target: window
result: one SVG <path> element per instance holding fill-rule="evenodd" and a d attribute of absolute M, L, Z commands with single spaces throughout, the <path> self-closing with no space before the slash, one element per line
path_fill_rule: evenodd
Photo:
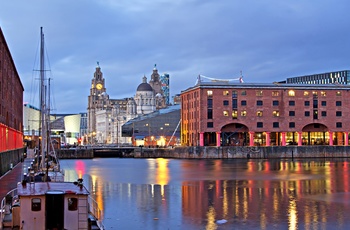
<path fill-rule="evenodd" d="M 68 210 L 71 211 L 76 211 L 78 208 L 78 199 L 76 198 L 68 198 Z"/>
<path fill-rule="evenodd" d="M 232 119 L 237 119 L 238 115 L 238 114 L 237 110 L 233 110 L 235 111 L 232 111 Z"/>
<path fill-rule="evenodd" d="M 259 100 L 257 102 L 257 106 L 262 106 L 263 105 L 263 101 Z"/>
<path fill-rule="evenodd" d="M 293 90 L 289 90 L 288 93 L 289 96 L 295 96 L 295 91 Z"/>
<path fill-rule="evenodd" d="M 241 116 L 243 117 L 247 116 L 247 112 L 244 110 L 242 111 L 241 112 Z"/>
<path fill-rule="evenodd" d="M 342 102 L 340 101 L 336 101 L 336 106 L 342 106 Z"/>
<path fill-rule="evenodd" d="M 246 95 L 246 91 L 241 91 L 241 95 L 245 96 Z"/>
<path fill-rule="evenodd" d="M 232 91 L 232 98 L 237 98 L 237 91 Z"/>
<path fill-rule="evenodd" d="M 257 92 L 256 90 L 256 96 L 263 96 L 263 91 L 262 90 L 258 90 Z"/>
<path fill-rule="evenodd" d="M 289 128 L 295 128 L 295 122 L 289 122 Z"/>
<path fill-rule="evenodd" d="M 257 115 L 258 117 L 262 117 L 263 116 L 263 112 L 261 111 L 257 111 Z"/>
<path fill-rule="evenodd" d="M 272 94 L 272 96 L 279 96 L 279 92 L 277 91 L 273 91 Z"/>
<path fill-rule="evenodd" d="M 263 122 L 257 122 L 257 128 L 263 128 Z"/>
<path fill-rule="evenodd" d="M 327 104 L 327 102 L 326 101 L 322 101 L 321 104 L 322 106 L 326 106 Z"/>
<path fill-rule="evenodd" d="M 336 122 L 336 128 L 342 128 L 342 122 Z"/>
<path fill-rule="evenodd" d="M 304 96 L 308 96 L 309 94 L 309 92 L 308 91 L 304 91 Z"/>
<path fill-rule="evenodd" d="M 225 96 L 229 95 L 229 91 L 228 90 L 224 90 L 223 93 L 224 97 Z"/>
<path fill-rule="evenodd" d="M 213 91 L 209 90 L 207 92 L 207 96 L 210 97 L 213 95 Z"/>
<path fill-rule="evenodd" d="M 295 111 L 289 111 L 289 116 L 295 116 Z"/>
<path fill-rule="evenodd" d="M 246 106 L 247 104 L 248 103 L 244 100 L 242 101 L 241 102 L 241 106 Z"/>
<path fill-rule="evenodd" d="M 273 122 L 273 128 L 279 128 L 279 122 Z"/>
<path fill-rule="evenodd" d="M 279 111 L 273 111 L 273 116 L 275 117 L 279 117 Z"/>
<path fill-rule="evenodd" d="M 309 117 L 310 116 L 310 112 L 309 111 L 305 111 L 305 117 Z"/>
<path fill-rule="evenodd" d="M 318 119 L 318 112 L 319 111 L 315 110 L 313 112 L 313 119 Z"/>
<path fill-rule="evenodd" d="M 208 109 L 207 112 L 207 119 L 213 119 L 213 110 L 212 109 Z"/>
<path fill-rule="evenodd" d="M 213 122 L 207 122 L 207 128 L 213 128 Z"/>
<path fill-rule="evenodd" d="M 207 108 L 213 108 L 213 99 L 208 99 L 207 102 Z"/>
<path fill-rule="evenodd" d="M 304 104 L 306 106 L 310 106 L 310 101 L 305 101 Z"/>
<path fill-rule="evenodd" d="M 33 198 L 31 201 L 31 210 L 34 211 L 40 211 L 41 209 L 41 199 L 39 198 Z"/>
<path fill-rule="evenodd" d="M 274 105 L 272 106 L 278 106 L 279 105 L 279 101 L 274 100 L 272 104 Z"/>
<path fill-rule="evenodd" d="M 295 101 L 289 101 L 289 106 L 295 106 Z"/>
<path fill-rule="evenodd" d="M 315 98 L 316 97 L 317 99 L 318 93 L 315 91 L 313 91 L 313 97 Z"/>
<path fill-rule="evenodd" d="M 341 96 L 342 94 L 339 90 L 337 93 L 336 91 L 336 96 Z"/>
<path fill-rule="evenodd" d="M 233 109 L 237 109 L 237 103 L 238 105 L 237 99 L 232 99 L 232 107 Z"/>
<path fill-rule="evenodd" d="M 318 100 L 313 100 L 313 108 L 318 108 Z"/>
<path fill-rule="evenodd" d="M 325 97 L 326 96 L 326 92 L 325 91 L 321 91 L 321 96 Z"/>
<path fill-rule="evenodd" d="M 228 106 L 229 105 L 229 101 L 228 100 L 224 100 L 223 103 L 224 106 Z"/>
<path fill-rule="evenodd" d="M 340 111 L 336 111 L 336 115 L 337 117 L 342 116 L 342 112 Z"/>
<path fill-rule="evenodd" d="M 228 116 L 228 111 L 223 111 L 223 115 L 226 116 Z"/>
<path fill-rule="evenodd" d="M 321 114 L 321 116 L 326 117 L 327 116 L 327 112 L 326 111 L 322 111 Z"/>

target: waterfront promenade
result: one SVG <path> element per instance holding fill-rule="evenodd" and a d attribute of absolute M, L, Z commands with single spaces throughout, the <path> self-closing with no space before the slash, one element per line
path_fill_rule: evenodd
<path fill-rule="evenodd" d="M 24 162 L 20 162 L 16 165 L 14 166 L 12 170 L 9 171 L 1 177 L 0 178 L 0 199 L 1 199 L 11 190 L 17 187 L 17 183 L 21 181 L 22 181 L 24 172 L 26 172 L 30 166 L 32 159 L 28 158 L 24 159 Z"/>

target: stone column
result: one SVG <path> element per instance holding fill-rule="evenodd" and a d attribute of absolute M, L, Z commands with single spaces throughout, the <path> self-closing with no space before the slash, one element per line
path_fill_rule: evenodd
<path fill-rule="evenodd" d="M 329 131 L 329 146 L 333 146 L 333 132 L 331 131 Z"/>
<path fill-rule="evenodd" d="M 249 146 L 254 146 L 254 136 L 255 132 L 249 132 L 249 140 L 250 138 Z"/>
<path fill-rule="evenodd" d="M 221 132 L 219 131 L 220 132 L 216 132 L 216 146 L 221 146 Z"/>
<path fill-rule="evenodd" d="M 204 133 L 202 132 L 200 132 L 200 141 L 199 145 L 202 146 L 204 146 Z"/>
<path fill-rule="evenodd" d="M 270 132 L 266 132 L 266 146 L 270 146 Z"/>
<path fill-rule="evenodd" d="M 302 146 L 302 132 L 298 132 L 298 146 Z"/>
<path fill-rule="evenodd" d="M 282 146 L 286 146 L 286 132 L 281 132 L 282 137 L 281 144 Z"/>

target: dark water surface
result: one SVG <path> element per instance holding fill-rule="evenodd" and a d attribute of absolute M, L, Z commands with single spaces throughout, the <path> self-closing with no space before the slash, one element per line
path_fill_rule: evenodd
<path fill-rule="evenodd" d="M 65 170 L 65 177 L 67 181 L 74 181 L 79 177 L 83 177 L 85 184 L 103 211 L 105 229 L 206 229 L 210 230 L 221 229 L 350 229 L 350 163 L 348 159 L 286 160 L 196 160 L 97 158 L 90 160 L 61 160 L 62 166 Z"/>

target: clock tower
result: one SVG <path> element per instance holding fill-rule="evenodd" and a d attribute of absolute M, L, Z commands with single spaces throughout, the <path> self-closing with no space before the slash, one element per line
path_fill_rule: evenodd
<path fill-rule="evenodd" d="M 105 79 L 103 78 L 103 74 L 99 65 L 99 62 L 97 62 L 97 66 L 95 71 L 94 76 L 91 82 L 90 94 L 88 97 L 88 106 L 87 110 L 88 116 L 88 131 L 89 139 L 90 144 L 96 134 L 96 112 L 104 109 L 104 107 L 108 102 L 106 104 L 106 100 L 108 100 L 108 96 L 106 93 L 105 83 Z"/>

